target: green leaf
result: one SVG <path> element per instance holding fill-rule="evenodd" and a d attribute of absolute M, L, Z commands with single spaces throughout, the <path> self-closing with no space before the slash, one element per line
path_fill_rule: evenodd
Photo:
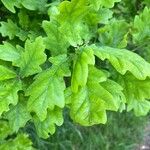
<path fill-rule="evenodd" d="M 149 112 L 150 108 L 150 102 L 147 100 L 150 99 L 150 90 L 149 92 L 150 86 L 150 79 L 148 78 L 145 80 L 139 80 L 134 77 L 135 76 L 129 75 L 125 75 L 127 76 L 121 76 L 119 79 L 120 84 L 123 86 L 125 95 L 127 100 L 127 110 L 129 111 L 133 109 L 135 114 L 135 115 L 140 116 L 146 115 Z"/>
<path fill-rule="evenodd" d="M 29 26 L 30 21 L 29 18 L 28 13 L 27 15 L 26 11 L 22 10 L 20 10 L 19 14 L 18 12 L 19 22 L 20 26 L 24 29 L 27 29 Z"/>
<path fill-rule="evenodd" d="M 110 93 L 111 93 L 112 96 L 113 94 L 113 100 L 112 98 L 110 102 L 109 100 L 105 103 L 107 103 L 107 107 L 106 105 L 107 110 L 119 111 L 117 110 L 119 109 L 121 111 L 125 109 L 126 98 L 122 91 L 123 91 L 123 88 L 117 83 L 112 80 L 109 80 L 108 78 L 107 82 L 105 82 L 101 83 L 101 86 L 105 89 Z"/>
<path fill-rule="evenodd" d="M 48 111 L 47 116 L 45 120 L 41 122 L 36 116 L 34 119 L 34 123 L 36 128 L 37 134 L 40 136 L 38 137 L 44 138 L 45 138 L 45 139 L 49 137 L 49 133 L 52 134 L 54 134 L 56 129 L 55 130 L 55 125 L 60 126 L 63 124 L 63 119 L 62 110 L 60 108 L 56 107 L 54 110 L 50 111 Z"/>
<path fill-rule="evenodd" d="M 77 57 L 74 62 L 72 77 L 71 82 L 71 87 L 73 92 L 77 92 L 78 91 L 78 87 L 81 86 L 85 86 L 87 81 L 88 75 L 88 65 L 94 65 L 95 63 L 95 59 L 93 50 L 90 48 L 82 48 L 84 49 L 79 49 L 80 54 L 75 57 Z"/>
<path fill-rule="evenodd" d="M 0 33 L 1 33 L 3 37 L 7 37 L 8 36 L 10 40 L 14 39 L 15 36 L 19 38 L 20 40 L 25 41 L 26 37 L 27 39 L 28 32 L 24 30 L 23 31 L 20 27 L 16 26 L 18 25 L 11 20 L 9 19 L 8 18 L 7 22 L 2 22 L 4 21 L 0 22 L 1 25 L 0 29 Z"/>
<path fill-rule="evenodd" d="M 25 46 L 25 51 L 23 52 L 22 53 L 20 57 L 15 63 L 16 66 L 20 67 L 20 74 L 22 77 L 26 77 L 37 73 L 42 71 L 41 67 L 39 66 L 42 64 L 46 61 L 46 54 L 44 53 L 45 47 L 43 43 L 43 41 L 42 37 L 37 37 L 39 38 L 36 38 L 34 42 L 32 42 L 29 40 L 26 41 Z"/>
<path fill-rule="evenodd" d="M 83 40 L 88 41 L 90 36 L 89 30 L 88 27 L 82 20 L 89 12 L 89 8 L 88 4 L 86 0 L 72 0 L 71 2 L 67 1 L 62 1 L 64 2 L 60 3 L 59 8 L 60 13 L 59 14 L 56 18 L 60 25 L 60 29 L 61 33 L 63 33 L 70 44 L 70 45 L 75 46 L 83 44 Z"/>
<path fill-rule="evenodd" d="M 91 0 L 93 1 L 89 0 L 89 2 L 94 9 L 97 10 L 102 6 L 106 7 L 107 8 L 112 8 L 114 6 L 115 2 L 119 2 L 122 0 Z"/>
<path fill-rule="evenodd" d="M 19 102 L 17 105 L 10 107 L 10 110 L 4 114 L 4 118 L 8 120 L 9 121 L 9 125 L 13 132 L 18 132 L 19 128 L 24 127 L 27 122 L 28 121 L 32 118 L 31 117 L 28 111 L 27 112 L 27 107 L 25 102 Z"/>
<path fill-rule="evenodd" d="M 4 42 L 3 46 L 1 43 L 0 48 L 0 59 L 4 60 L 5 61 L 10 61 L 14 62 L 15 60 L 19 59 L 20 55 L 20 53 L 17 48 L 14 47 L 14 46 L 7 42 Z"/>
<path fill-rule="evenodd" d="M 1 23 L 0 21 L 1 26 L 0 27 L 0 32 L 2 35 L 4 37 L 8 36 L 10 40 L 14 38 L 19 32 L 20 30 L 16 23 L 15 23 L 10 19 L 8 19 L 7 22 L 2 21 Z"/>
<path fill-rule="evenodd" d="M 16 138 L 14 139 L 10 139 L 7 141 L 6 141 L 0 145 L 0 149 L 5 150 L 9 150 L 11 147 L 11 150 L 34 150 L 34 148 L 32 146 L 32 142 L 31 141 L 26 134 L 18 134 Z"/>
<path fill-rule="evenodd" d="M 46 8 L 47 0 L 37 0 L 39 1 L 35 0 L 22 0 L 21 3 L 24 7 L 30 10 L 38 10 L 42 12 L 46 11 Z"/>
<path fill-rule="evenodd" d="M 52 55 L 56 55 L 66 53 L 67 51 L 68 46 L 69 48 L 69 44 L 67 40 L 61 32 L 60 32 L 58 27 L 59 27 L 58 23 L 46 21 L 43 21 L 42 26 L 44 29 L 48 37 L 45 38 L 44 41 L 48 50 L 50 50 L 52 53 Z"/>
<path fill-rule="evenodd" d="M 16 77 L 16 73 L 13 71 L 9 69 L 8 68 L 1 65 L 0 66 L 0 72 L 1 70 L 0 75 L 0 81 L 9 79 L 14 78 Z"/>
<path fill-rule="evenodd" d="M 0 82 L 0 116 L 1 116 L 3 112 L 7 112 L 10 108 L 9 107 L 10 104 L 16 105 L 18 101 L 18 95 L 17 93 L 20 89 L 21 91 L 21 81 L 15 79 L 13 80 Z"/>
<path fill-rule="evenodd" d="M 28 101 L 28 110 L 31 111 L 35 112 L 42 122 L 45 119 L 47 115 L 47 108 L 50 108 L 48 109 L 53 110 L 55 105 L 61 108 L 65 107 L 64 106 L 64 94 L 65 84 L 63 78 L 56 75 L 55 74 L 53 71 L 54 70 L 49 69 L 49 70 L 44 71 L 38 75 L 33 83 L 28 89 L 26 93 L 26 95 L 30 95 L 30 97 Z"/>
<path fill-rule="evenodd" d="M 66 62 L 66 55 L 61 55 L 50 59 L 53 64 L 54 65 L 50 68 L 42 72 L 36 76 L 35 80 L 27 90 L 26 93 L 26 95 L 30 96 L 28 102 L 28 110 L 31 111 L 35 112 L 41 121 L 45 120 L 47 115 L 47 109 L 52 110 L 53 110 L 55 106 L 57 106 L 61 108 L 63 108 L 65 104 L 64 97 L 65 83 L 63 79 L 63 76 L 67 76 L 71 74 L 70 73 L 69 69 L 66 69 L 65 64 L 67 65 Z"/>
<path fill-rule="evenodd" d="M 13 13 L 15 13 L 16 12 L 14 7 L 21 8 L 23 6 L 28 9 L 31 10 L 37 10 L 44 11 L 45 9 L 45 7 L 47 0 L 37 0 L 39 1 L 33 0 L 2 0 L 2 2 L 8 10 L 12 12 Z"/>
<path fill-rule="evenodd" d="M 133 41 L 138 44 L 140 43 L 144 44 L 142 43 L 145 43 L 145 41 L 150 41 L 150 9 L 146 7 L 145 7 L 143 11 L 140 15 L 135 16 L 133 30 L 134 28 L 133 33 Z"/>
<path fill-rule="evenodd" d="M 54 57 L 50 57 L 49 60 L 53 65 L 54 70 L 57 70 L 56 74 L 59 76 L 64 76 L 68 77 L 72 75 L 71 74 L 69 67 L 70 67 L 70 57 L 66 57 L 68 56 L 65 54 L 61 54 L 63 55 L 59 55 Z"/>
<path fill-rule="evenodd" d="M 71 24 L 67 22 L 68 23 L 63 24 L 60 29 L 60 30 L 66 38 L 70 44 L 71 45 L 75 47 L 79 46 L 77 45 L 81 45 L 85 42 L 88 42 L 90 40 L 91 36 L 91 34 L 90 33 L 87 25 L 81 22 L 80 23 L 72 24 Z"/>
<path fill-rule="evenodd" d="M 8 10 L 14 13 L 15 13 L 15 8 L 13 7 L 17 6 L 15 7 L 20 7 L 20 1 L 22 0 L 1 0 L 2 2 Z"/>
<path fill-rule="evenodd" d="M 59 14 L 57 17 L 58 17 L 58 21 L 61 23 L 67 22 L 71 24 L 72 24 L 79 21 L 88 13 L 88 8 L 90 8 L 86 5 L 88 4 L 86 0 L 73 0 L 71 1 L 62 1 L 64 2 L 60 3 L 59 8 L 60 13 Z"/>
<path fill-rule="evenodd" d="M 1 141 L 5 139 L 9 134 L 12 134 L 12 130 L 11 130 L 9 125 L 8 122 L 9 121 L 0 120 L 0 139 Z"/>
<path fill-rule="evenodd" d="M 86 22 L 90 28 L 90 29 L 93 33 L 93 27 L 95 27 L 96 29 L 95 29 L 96 31 L 94 32 L 97 32 L 97 26 L 98 23 L 104 24 L 108 24 L 109 23 L 109 19 L 112 18 L 113 12 L 110 10 L 106 8 L 101 8 L 96 12 L 92 12 L 87 15 L 86 14 L 85 20 L 86 18 Z M 92 32 L 91 34 L 93 34 Z"/>
<path fill-rule="evenodd" d="M 96 124 L 103 123 L 103 124 L 107 122 L 106 110 L 108 110 L 117 111 L 125 102 L 125 98 L 122 92 L 122 87 L 115 82 L 110 80 L 107 80 L 107 75 L 100 70 L 97 69 L 93 67 L 89 70 L 89 75 L 87 84 L 83 87 L 79 88 L 78 92 L 76 93 L 72 93 L 70 97 L 70 113 L 73 120 L 82 125 L 86 126 L 90 126 Z"/>
<path fill-rule="evenodd" d="M 99 35 L 99 40 L 101 44 L 101 45 L 106 46 L 108 46 L 116 48 L 125 48 L 127 45 L 127 37 L 129 30 L 129 25 L 124 21 L 120 21 L 122 20 L 118 21 L 114 20 L 109 23 L 111 24 L 105 25 L 102 29 L 101 27 L 98 31 Z"/>
<path fill-rule="evenodd" d="M 143 4 L 144 4 L 148 7 L 150 7 L 150 5 L 149 0 L 143 0 Z"/>
<path fill-rule="evenodd" d="M 133 52 L 129 51 L 125 49 L 120 49 L 108 47 L 101 47 L 93 46 L 94 51 L 95 55 L 101 59 L 102 60 L 108 59 L 113 66 L 119 73 L 123 75 L 128 71 L 132 73 L 135 77 L 141 80 L 147 79 L 145 78 L 149 76 L 150 76 L 150 64 L 147 62 L 141 57 L 137 54 Z"/>
<path fill-rule="evenodd" d="M 122 0 L 101 0 L 101 5 L 108 8 L 112 8 L 116 2 L 120 2 Z"/>

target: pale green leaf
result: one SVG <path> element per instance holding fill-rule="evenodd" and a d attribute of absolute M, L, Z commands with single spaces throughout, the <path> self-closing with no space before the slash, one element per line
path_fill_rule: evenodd
<path fill-rule="evenodd" d="M 9 140 L 4 142 L 0 145 L 0 149 L 3 150 L 11 150 L 9 149 L 14 150 L 34 150 L 33 146 L 32 148 L 32 143 L 28 136 L 25 134 L 18 134 L 16 138 L 14 139 L 9 139 Z"/>
<path fill-rule="evenodd" d="M 122 87 L 115 82 L 110 80 L 107 80 L 107 75 L 100 70 L 97 69 L 93 67 L 89 70 L 89 75 L 87 84 L 83 87 L 79 88 L 78 92 L 77 93 L 73 93 L 69 96 L 70 102 L 69 103 L 71 116 L 74 121 L 81 124 L 82 125 L 88 126 L 101 123 L 105 124 L 107 120 L 106 111 L 107 110 L 117 111 L 125 102 L 125 98 L 123 93 L 122 92 Z"/>
<path fill-rule="evenodd" d="M 108 47 L 101 47 L 93 46 L 94 51 L 95 55 L 101 59 L 102 60 L 108 59 L 109 61 L 118 72 L 123 75 L 128 71 L 132 73 L 136 78 L 143 80 L 148 76 L 150 76 L 150 64 L 147 62 L 141 57 L 137 54 L 128 50 L 124 49 L 120 49 Z"/>
<path fill-rule="evenodd" d="M 108 8 L 112 8 L 116 2 L 120 2 L 122 0 L 98 0 L 101 1 L 101 5 Z"/>
<path fill-rule="evenodd" d="M 81 86 L 85 86 L 87 81 L 88 75 L 88 65 L 94 65 L 95 63 L 95 59 L 93 50 L 90 48 L 82 48 L 84 49 L 79 49 L 79 51 L 82 51 L 75 57 L 77 57 L 74 62 L 73 73 L 72 72 L 71 87 L 73 92 L 77 92 L 78 91 L 78 87 Z"/>
<path fill-rule="evenodd" d="M 70 110 L 71 116 L 71 118 L 76 122 L 86 126 L 91 125 L 102 123 L 106 123 L 107 120 L 105 106 L 104 102 L 94 93 L 100 92 L 98 91 L 102 89 L 98 89 L 97 85 L 95 83 L 94 87 L 91 87 L 91 85 L 88 87 L 86 87 L 86 86 L 79 89 L 77 93 L 72 95 L 71 108 L 70 106 L 71 112 Z M 109 97 L 109 95 L 106 95 L 106 97 Z"/>
<path fill-rule="evenodd" d="M 17 76 L 15 72 L 13 70 L 9 69 L 8 68 L 1 65 L 0 66 L 0 81 L 8 79 L 15 78 Z"/>

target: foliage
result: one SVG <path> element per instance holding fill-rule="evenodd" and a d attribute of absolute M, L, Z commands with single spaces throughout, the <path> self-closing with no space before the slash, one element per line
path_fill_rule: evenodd
<path fill-rule="evenodd" d="M 10 133 L 17 133 L 28 124 L 33 124 L 39 137 L 44 138 L 48 138 L 50 134 L 54 134 L 57 126 L 62 126 L 64 118 L 63 113 L 65 108 L 69 108 L 71 120 L 79 124 L 85 126 L 89 126 L 102 123 L 104 125 L 107 121 L 107 112 L 112 111 L 121 111 L 125 110 L 129 111 L 133 110 L 136 116 L 142 116 L 147 114 L 150 109 L 150 104 L 149 100 L 150 96 L 149 86 L 150 78 L 150 69 L 149 58 L 146 54 L 150 53 L 149 49 L 150 35 L 150 9 L 147 0 L 140 3 L 135 0 L 130 5 L 127 0 L 123 1 L 119 0 L 73 0 L 69 1 L 55 0 L 50 1 L 44 0 L 0 0 L 0 7 L 1 12 L 0 31 L 1 35 L 0 40 L 0 116 L 0 121 L 5 120 L 7 125 L 10 129 Z M 29 142 L 26 136 L 18 134 L 14 141 L 8 141 L 8 144 L 17 141 L 21 138 Z M 128 13 L 126 13 L 124 6 L 127 6 Z M 9 134 L 3 133 L 6 139 Z M 135 12 L 130 13 L 133 7 Z M 119 17 L 118 12 L 122 12 Z M 141 57 L 145 56 L 145 59 Z"/>
<path fill-rule="evenodd" d="M 37 135 L 32 133 L 35 133 L 35 129 L 29 125 L 26 129 L 26 130 L 31 136 L 32 137 L 34 146 L 40 149 L 41 150 L 48 150 L 52 149 L 57 150 L 61 149 L 64 150 L 78 150 L 78 149 L 82 150 L 86 149 L 87 150 L 98 150 L 96 149 L 103 150 L 130 150 L 137 149 L 138 147 L 139 142 L 141 142 L 144 133 L 143 130 L 146 125 L 147 125 L 147 121 L 148 117 L 147 116 L 143 117 L 135 117 L 134 113 L 129 112 L 129 113 L 124 112 L 120 114 L 121 113 L 117 113 L 111 112 L 112 113 L 108 113 L 108 120 L 107 124 L 103 125 L 102 124 L 90 127 L 85 128 L 73 123 L 72 122 L 66 115 L 65 117 L 65 121 L 63 125 L 64 126 L 59 127 L 55 134 L 51 136 L 47 139 L 43 139 L 37 138 Z M 65 113 L 67 115 L 68 115 L 66 111 Z"/>

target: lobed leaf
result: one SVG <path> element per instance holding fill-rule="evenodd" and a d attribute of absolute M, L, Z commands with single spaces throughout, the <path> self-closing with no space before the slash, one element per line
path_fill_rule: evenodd
<path fill-rule="evenodd" d="M 12 70 L 8 69 L 8 68 L 1 65 L 0 66 L 0 72 L 1 70 L 0 75 L 0 81 L 7 80 L 8 79 L 15 78 L 17 76 L 15 72 Z"/>
<path fill-rule="evenodd" d="M 88 65 L 94 65 L 95 63 L 95 59 L 93 50 L 90 48 L 84 48 L 86 49 L 81 49 L 81 51 L 79 55 L 77 55 L 77 57 L 74 61 L 73 71 L 72 76 L 71 83 L 71 87 L 73 92 L 77 92 L 78 91 L 78 87 L 81 86 L 81 87 L 86 85 L 87 80 L 88 76 Z"/>
<path fill-rule="evenodd" d="M 19 150 L 17 149 L 26 150 L 34 150 L 34 148 L 32 146 L 32 142 L 31 141 L 26 134 L 21 133 L 20 135 L 19 133 L 15 139 L 11 139 L 2 143 L 0 146 L 0 149 L 5 150 L 6 150 L 10 149 L 11 146 L 11 149 L 12 150 Z"/>
<path fill-rule="evenodd" d="M 19 80 L 13 79 L 9 81 L 1 81 L 0 84 L 0 117 L 4 111 L 5 112 L 9 111 L 10 108 L 9 107 L 10 104 L 15 105 L 18 103 L 18 91 L 22 89 L 21 85 L 21 81 Z"/>
<path fill-rule="evenodd" d="M 16 105 L 11 107 L 9 111 L 4 114 L 4 118 L 8 120 L 9 121 L 9 125 L 12 131 L 14 132 L 18 132 L 19 128 L 24 127 L 27 122 L 28 121 L 32 118 L 31 117 L 28 111 L 27 110 L 26 103 L 24 102 L 20 102 Z"/>
<path fill-rule="evenodd" d="M 150 90 L 149 92 L 150 86 L 150 79 L 148 78 L 145 80 L 139 80 L 134 77 L 135 76 L 129 75 L 124 75 L 126 76 L 121 76 L 119 79 L 120 84 L 123 86 L 124 91 L 123 91 L 126 97 L 127 101 L 127 110 L 129 111 L 133 109 L 135 114 L 135 115 L 139 116 L 143 116 L 147 114 L 149 112 L 150 108 L 150 101 L 149 103 L 150 95 Z"/>
<path fill-rule="evenodd" d="M 29 40 L 26 41 L 25 46 L 25 51 L 23 52 L 22 53 L 20 57 L 15 63 L 16 66 L 20 67 L 20 74 L 22 77 L 26 77 L 37 73 L 42 71 L 41 67 L 39 66 L 42 64 L 46 61 L 46 54 L 44 52 L 45 48 L 45 44 L 44 46 L 42 37 L 37 37 L 34 42 L 32 42 Z"/>
<path fill-rule="evenodd" d="M 29 87 L 26 92 L 26 95 L 30 96 L 28 102 L 28 110 L 31 111 L 35 112 L 41 121 L 45 120 L 47 115 L 48 109 L 51 111 L 54 110 L 55 106 L 59 106 L 57 107 L 62 108 L 65 106 L 64 93 L 65 87 L 65 83 L 63 79 L 63 76 L 67 76 L 70 75 L 69 69 L 67 69 L 68 64 L 66 64 L 66 55 L 59 55 L 61 56 L 53 57 L 51 59 L 52 64 L 53 62 L 53 66 L 50 68 L 37 75 L 34 82 Z M 65 68 L 65 64 L 67 65 Z"/>
<path fill-rule="evenodd" d="M 10 61 L 14 62 L 15 60 L 19 59 L 20 55 L 20 53 L 17 48 L 16 48 L 8 42 L 4 42 L 4 44 L 0 44 L 0 59 L 6 61 Z"/>
<path fill-rule="evenodd" d="M 100 70 L 97 69 L 93 67 L 90 68 L 89 74 L 88 81 L 86 85 L 82 87 L 80 87 L 77 93 L 74 93 L 70 94 L 70 104 L 69 102 L 70 108 L 70 113 L 73 120 L 81 124 L 81 125 L 90 126 L 96 124 L 103 123 L 103 124 L 107 122 L 106 110 L 118 111 L 117 110 L 125 104 L 125 99 L 124 95 L 121 90 L 123 90 L 121 86 L 115 82 L 110 80 L 107 80 L 107 75 Z"/>
<path fill-rule="evenodd" d="M 55 132 L 55 125 L 60 126 L 61 126 L 63 122 L 63 118 L 62 111 L 60 108 L 56 107 L 54 110 L 50 111 L 48 111 L 47 116 L 45 120 L 41 121 L 36 117 L 34 118 L 34 122 L 37 132 L 37 133 L 39 136 L 40 137 L 45 138 L 45 139 L 49 137 L 49 133 L 52 134 L 56 133 Z"/>
<path fill-rule="evenodd" d="M 127 71 L 131 72 L 134 76 L 140 80 L 143 80 L 150 76 L 150 64 L 147 62 L 141 57 L 137 54 L 133 52 L 129 51 L 125 49 L 120 49 L 108 47 L 99 47 L 93 46 L 94 51 L 95 55 L 101 59 L 102 60 L 108 59 L 113 66 L 120 74 L 124 75 Z"/>

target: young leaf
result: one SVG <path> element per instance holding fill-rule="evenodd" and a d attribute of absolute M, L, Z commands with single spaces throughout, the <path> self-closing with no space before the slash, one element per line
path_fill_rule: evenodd
<path fill-rule="evenodd" d="M 16 73 L 13 71 L 1 65 L 0 66 L 0 72 L 1 70 L 0 75 L 0 81 L 8 79 L 15 78 L 16 77 Z"/>
<path fill-rule="evenodd" d="M 46 54 L 44 53 L 45 47 L 44 43 L 43 45 L 43 41 L 42 37 L 37 37 L 34 42 L 32 42 L 28 40 L 26 41 L 25 46 L 25 51 L 23 52 L 22 53 L 20 57 L 15 63 L 16 66 L 20 67 L 20 74 L 22 77 L 26 77 L 37 73 L 42 71 L 41 67 L 39 66 L 42 64 L 46 61 Z"/>
<path fill-rule="evenodd" d="M 120 49 L 108 47 L 99 47 L 93 46 L 94 51 L 95 55 L 101 59 L 102 60 L 108 59 L 110 62 L 119 73 L 123 75 L 128 71 L 132 73 L 135 77 L 141 80 L 147 79 L 145 78 L 149 76 L 150 76 L 150 64 L 147 62 L 141 57 L 137 54 L 132 52 L 125 49 Z"/>
<path fill-rule="evenodd" d="M 87 85 L 83 87 L 79 88 L 78 92 L 77 93 L 73 93 L 71 94 L 70 111 L 72 119 L 82 125 L 88 126 L 101 123 L 106 123 L 107 118 L 106 114 L 106 110 L 110 110 L 117 111 L 125 102 L 125 98 L 122 92 L 122 87 L 115 82 L 110 80 L 107 81 L 107 76 L 101 71 L 93 67 L 89 70 L 89 75 Z M 109 85 L 110 87 L 107 86 Z"/>
<path fill-rule="evenodd" d="M 81 51 L 79 55 L 77 55 L 77 57 L 75 61 L 74 60 L 73 74 L 72 72 L 71 87 L 73 92 L 77 92 L 78 91 L 78 87 L 81 86 L 85 86 L 87 81 L 88 75 L 88 65 L 94 65 L 95 63 L 95 59 L 93 50 L 90 48 L 86 48 L 84 49 L 80 49 L 80 51 Z"/>

